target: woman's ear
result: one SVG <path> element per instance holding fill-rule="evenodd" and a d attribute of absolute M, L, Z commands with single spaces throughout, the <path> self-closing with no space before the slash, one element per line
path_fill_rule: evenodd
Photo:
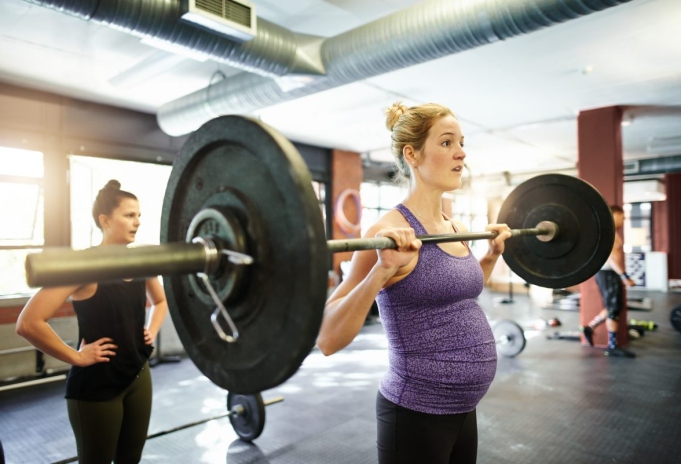
<path fill-rule="evenodd" d="M 417 153 L 414 149 L 412 145 L 408 144 L 404 146 L 403 151 L 403 155 L 406 161 L 410 166 L 415 167 L 417 163 Z"/>
<path fill-rule="evenodd" d="M 106 224 L 107 224 L 108 218 L 105 214 L 100 214 L 98 217 L 98 221 L 100 226 L 102 230 L 104 229 Z"/>

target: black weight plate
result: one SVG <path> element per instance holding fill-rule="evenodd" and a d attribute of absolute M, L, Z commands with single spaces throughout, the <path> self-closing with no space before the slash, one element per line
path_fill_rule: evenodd
<path fill-rule="evenodd" d="M 670 315 L 670 321 L 672 325 L 677 331 L 681 332 L 681 304 L 673 309 Z"/>
<path fill-rule="evenodd" d="M 308 171 L 301 156 L 290 142 L 270 127 L 256 120 L 237 116 L 224 116 L 208 122 L 188 138 L 173 166 L 165 195 L 162 213 L 161 242 L 185 241 L 192 219 L 207 207 L 227 212 L 238 221 L 245 237 L 245 251 L 256 260 L 248 269 L 247 278 L 240 281 L 236 299 L 231 291 L 225 307 L 239 330 L 239 339 L 234 343 L 227 343 L 218 336 L 210 320 L 215 305 L 194 278 L 186 275 L 164 277 L 164 286 L 172 319 L 180 339 L 189 356 L 204 375 L 217 385 L 231 392 L 248 394 L 263 391 L 281 384 L 294 374 L 314 346 L 321 322 L 327 289 L 328 253 L 321 214 Z M 212 281 L 216 291 L 223 298 L 223 283 L 218 275 Z M 208 228 L 213 235 L 221 236 L 219 220 Z"/>
<path fill-rule="evenodd" d="M 614 223 L 609 205 L 597 190 L 588 183 L 575 177 L 559 174 L 548 174 L 535 177 L 521 184 L 512 191 L 501 207 L 497 222 L 506 224 L 513 229 L 535 228 L 541 221 L 550 221 L 558 224 L 559 234 L 551 241 L 543 242 L 534 236 L 514 237 L 506 242 L 503 258 L 513 271 L 528 283 L 547 288 L 566 288 L 580 283 L 592 277 L 606 262 L 611 252 L 615 237 Z"/>
<path fill-rule="evenodd" d="M 242 395 L 230 392 L 227 395 L 227 407 L 228 411 L 239 410 L 240 414 L 232 414 L 229 416 L 231 425 L 239 437 L 243 440 L 249 442 L 259 437 L 264 429 L 265 423 L 265 406 L 261 394 Z M 238 408 L 239 405 L 244 409 Z"/>
<path fill-rule="evenodd" d="M 514 357 L 521 353 L 524 349 L 526 344 L 526 340 L 523 329 L 515 322 L 507 319 L 503 319 L 493 323 L 493 332 L 495 339 L 498 353 L 507 357 Z"/>

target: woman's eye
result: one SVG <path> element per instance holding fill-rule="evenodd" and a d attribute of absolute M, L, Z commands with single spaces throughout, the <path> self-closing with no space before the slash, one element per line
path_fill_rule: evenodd
<path fill-rule="evenodd" d="M 449 146 L 451 144 L 450 141 L 444 141 L 442 145 L 445 146 Z"/>

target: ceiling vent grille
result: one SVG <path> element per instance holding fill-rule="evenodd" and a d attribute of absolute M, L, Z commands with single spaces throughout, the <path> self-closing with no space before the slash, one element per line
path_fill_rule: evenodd
<path fill-rule="evenodd" d="M 221 34 L 232 40 L 243 42 L 253 39 L 256 34 L 256 19 L 255 6 L 244 0 L 184 0 L 182 4 L 183 8 L 182 19 L 204 28 Z"/>
<path fill-rule="evenodd" d="M 636 160 L 625 161 L 623 163 L 623 173 L 624 175 L 628 175 L 635 174 L 639 172 L 639 162 Z"/>

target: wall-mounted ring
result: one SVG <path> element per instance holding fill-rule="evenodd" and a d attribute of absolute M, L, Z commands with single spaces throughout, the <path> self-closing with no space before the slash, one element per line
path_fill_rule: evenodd
<path fill-rule="evenodd" d="M 334 216 L 335 221 L 339 228 L 347 237 L 355 234 L 361 230 L 362 206 L 359 191 L 355 189 L 346 189 L 338 196 L 335 207 Z M 351 198 L 355 204 L 357 212 L 357 219 L 354 223 L 349 220 L 345 214 L 344 209 L 344 204 L 348 198 Z"/>

